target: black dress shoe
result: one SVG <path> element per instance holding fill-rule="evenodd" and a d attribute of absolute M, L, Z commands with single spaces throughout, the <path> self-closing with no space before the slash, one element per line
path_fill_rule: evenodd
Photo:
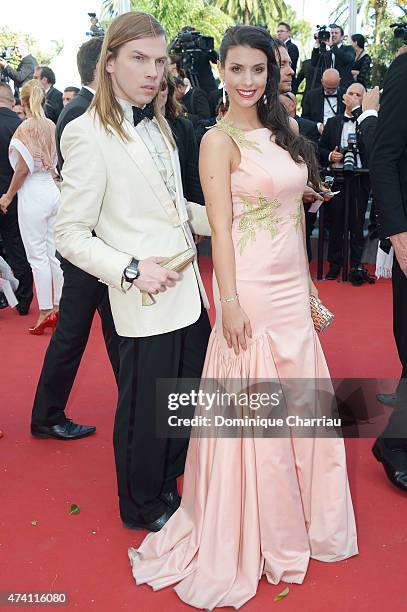
<path fill-rule="evenodd" d="M 143 523 L 135 521 L 123 521 L 123 526 L 128 529 L 137 530 L 145 530 L 153 532 L 157 532 L 161 530 L 174 513 L 175 512 L 168 507 L 161 516 L 155 520 L 151 522 Z"/>
<path fill-rule="evenodd" d="M 177 510 L 180 505 L 181 501 L 181 497 L 179 495 L 177 490 L 172 490 L 174 491 L 169 491 L 161 494 L 160 499 L 166 503 L 173 511 Z"/>
<path fill-rule="evenodd" d="M 403 491 L 407 493 L 407 451 L 401 448 L 393 449 L 387 447 L 383 439 L 378 438 L 375 443 L 372 449 L 373 454 L 377 460 L 382 463 L 386 474 L 391 483 Z"/>
<path fill-rule="evenodd" d="M 7 300 L 3 292 L 0 292 L 0 309 L 3 309 L 8 307 L 9 305 Z"/>
<path fill-rule="evenodd" d="M 92 434 L 96 431 L 96 427 L 92 426 L 82 425 L 72 422 L 72 420 L 67 418 L 64 423 L 49 426 L 43 425 L 31 425 L 31 433 L 34 438 L 53 438 L 61 440 L 70 440 L 83 438 Z"/>
<path fill-rule="evenodd" d="M 333 280 L 337 279 L 340 273 L 340 266 L 339 266 L 335 264 L 331 264 L 327 273 L 325 277 L 326 280 Z"/>
<path fill-rule="evenodd" d="M 398 406 L 398 398 L 397 394 L 393 393 L 391 394 L 378 394 L 376 395 L 376 399 L 381 403 L 389 406 L 394 408 Z"/>
<path fill-rule="evenodd" d="M 17 305 L 16 308 L 17 312 L 22 316 L 26 316 L 29 312 L 31 303 L 31 300 L 20 300 Z"/>

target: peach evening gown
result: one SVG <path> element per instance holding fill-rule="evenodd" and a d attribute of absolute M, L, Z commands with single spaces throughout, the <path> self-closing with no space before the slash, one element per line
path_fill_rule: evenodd
<path fill-rule="evenodd" d="M 264 438 L 258 437 L 226 438 L 191 437 L 187 456 L 181 505 L 160 532 L 148 534 L 141 545 L 128 551 L 136 584 L 148 583 L 154 590 L 178 583 L 174 590 L 183 601 L 195 607 L 209 610 L 224 606 L 240 607 L 255 595 L 262 574 L 271 583 L 303 583 L 310 558 L 328 562 L 343 560 L 358 553 L 355 522 L 347 475 L 344 442 L 339 438 Z M 308 268 L 301 228 L 302 195 L 307 179 L 307 167 L 295 164 L 288 153 L 275 144 L 267 128 L 243 132 L 222 121 L 213 129 L 222 129 L 235 141 L 241 152 L 241 163 L 231 177 L 233 208 L 232 235 L 235 249 L 237 289 L 242 307 L 250 319 L 253 335 L 247 350 L 236 357 L 224 339 L 217 285 L 214 278 L 216 320 L 209 342 L 202 379 L 329 379 L 329 371 L 310 316 Z"/>

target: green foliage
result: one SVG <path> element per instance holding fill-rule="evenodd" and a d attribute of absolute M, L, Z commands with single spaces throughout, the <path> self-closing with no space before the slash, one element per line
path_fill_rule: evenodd
<path fill-rule="evenodd" d="M 166 29 L 167 35 L 169 41 L 179 32 L 181 28 L 187 25 L 193 26 L 205 35 L 212 36 L 215 40 L 215 46 L 218 47 L 221 39 L 225 31 L 233 22 L 231 18 L 223 12 L 216 6 L 208 3 L 204 0 L 132 0 L 132 10 L 144 11 L 153 15 Z M 110 23 L 107 17 L 111 18 L 117 15 L 118 7 L 118 3 L 113 0 L 104 0 L 103 5 L 105 18 L 101 21 L 105 27 Z"/>
<path fill-rule="evenodd" d="M 266 24 L 270 21 L 277 22 L 282 19 L 283 13 L 287 8 L 284 0 L 215 0 L 217 6 L 232 18 L 235 22 L 243 24 L 257 24 L 259 23 Z"/>
<path fill-rule="evenodd" d="M 393 32 L 389 25 L 395 21 L 394 15 L 386 14 L 375 31 L 374 42 L 369 44 L 368 51 L 372 58 L 372 85 L 377 85 L 382 86 L 385 74 L 388 67 L 395 57 L 398 49 L 401 45 L 400 39 L 394 39 Z"/>

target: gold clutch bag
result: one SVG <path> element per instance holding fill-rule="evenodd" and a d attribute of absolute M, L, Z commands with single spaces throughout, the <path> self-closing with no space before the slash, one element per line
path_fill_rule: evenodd
<path fill-rule="evenodd" d="M 194 260 L 195 256 L 195 251 L 193 248 L 189 248 L 162 262 L 160 265 L 165 268 L 172 271 L 179 272 L 183 270 L 186 266 Z M 142 306 L 149 306 L 154 305 L 155 301 L 153 296 L 147 292 L 142 292 Z"/>
<path fill-rule="evenodd" d="M 316 332 L 322 332 L 330 325 L 334 318 L 334 314 L 317 298 L 311 294 L 310 299 L 311 315 Z"/>

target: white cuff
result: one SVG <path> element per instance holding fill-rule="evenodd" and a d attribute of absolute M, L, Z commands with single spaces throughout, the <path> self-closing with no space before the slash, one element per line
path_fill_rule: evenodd
<path fill-rule="evenodd" d="M 377 111 L 373 109 L 372 109 L 364 111 L 357 119 L 357 122 L 360 124 L 364 119 L 370 116 L 378 117 L 378 111 Z"/>

